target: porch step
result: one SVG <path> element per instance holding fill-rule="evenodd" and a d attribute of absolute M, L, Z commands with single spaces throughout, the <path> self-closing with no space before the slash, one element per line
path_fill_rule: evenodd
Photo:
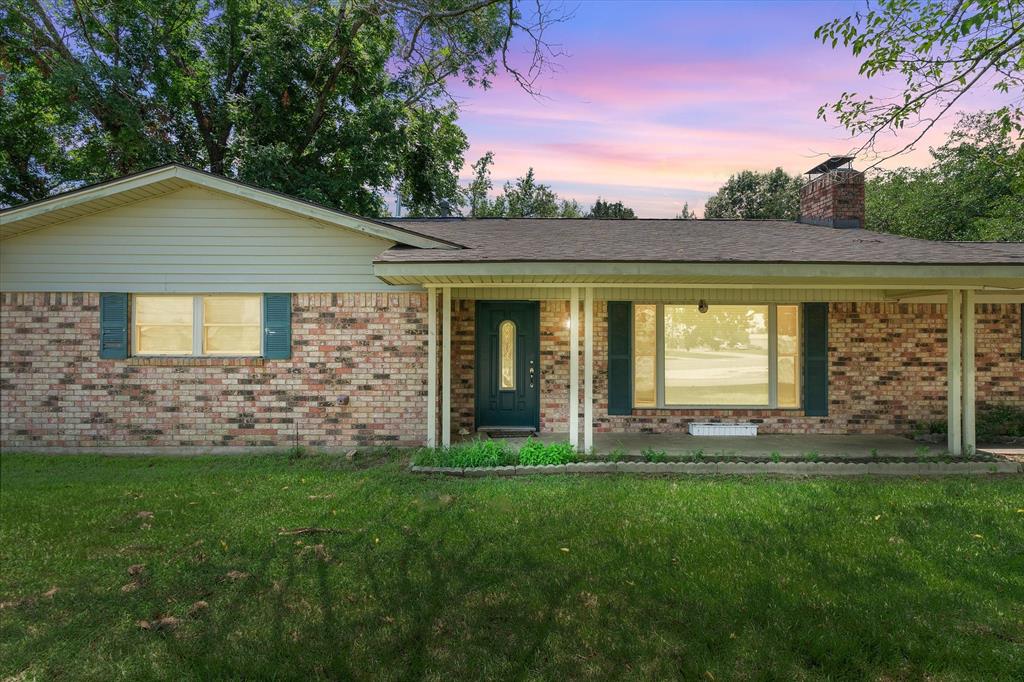
<path fill-rule="evenodd" d="M 484 426 L 477 429 L 478 434 L 481 434 L 493 439 L 526 438 L 537 435 L 536 430 L 530 427 L 490 427 Z"/>

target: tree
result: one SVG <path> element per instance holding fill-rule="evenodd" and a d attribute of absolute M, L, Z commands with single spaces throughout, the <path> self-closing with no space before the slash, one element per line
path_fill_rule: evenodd
<path fill-rule="evenodd" d="M 962 115 L 946 142 L 931 151 L 934 163 L 928 168 L 902 168 L 878 173 L 868 180 L 866 187 L 866 227 L 871 230 L 933 240 L 991 240 L 1024 241 L 1024 152 L 1018 139 L 1002 125 L 1001 116 L 998 112 Z"/>
<path fill-rule="evenodd" d="M 732 176 L 727 181 L 718 191 L 706 201 L 704 213 L 705 219 L 782 219 L 795 220 L 799 212 L 799 197 L 801 182 L 799 177 L 789 175 L 779 167 L 766 173 L 746 170 Z"/>
<path fill-rule="evenodd" d="M 494 156 L 492 151 L 488 151 L 476 162 L 471 166 L 474 173 L 473 179 L 466 191 L 466 197 L 470 216 L 475 218 L 491 216 L 493 208 L 488 196 L 493 186 L 490 174 L 490 168 L 493 163 Z"/>
<path fill-rule="evenodd" d="M 469 185 L 464 191 L 471 217 L 502 217 L 521 218 L 525 217 L 564 218 L 583 218 L 582 210 L 577 201 L 561 199 L 548 185 L 537 182 L 533 168 L 529 168 L 525 175 L 504 184 L 503 192 L 492 200 L 488 199 L 488 194 L 493 185 L 491 178 L 491 167 L 493 163 L 493 153 L 489 151 L 471 166 L 475 174 Z"/>
<path fill-rule="evenodd" d="M 0 11 L 0 69 L 9 74 L 0 99 L 2 201 L 10 203 L 37 199 L 56 191 L 175 161 L 363 214 L 382 213 L 384 192 L 394 188 L 415 211 L 435 211 L 443 202 L 458 203 L 457 177 L 466 143 L 448 87 L 454 80 L 485 88 L 503 67 L 529 92 L 555 52 L 544 43 L 545 28 L 565 17 L 532 0 L 274 0 L 166 0 L 158 3 L 139 0 L 10 0 Z M 520 69 L 510 58 L 511 41 L 533 48 L 526 69 Z"/>
<path fill-rule="evenodd" d="M 602 198 L 598 197 L 594 204 L 588 212 L 585 217 L 589 219 L 636 219 L 635 213 L 631 208 L 627 207 L 620 201 L 613 203 L 605 201 Z"/>
<path fill-rule="evenodd" d="M 676 215 L 676 219 L 687 220 L 692 220 L 697 219 L 696 214 L 689 207 L 688 202 L 684 202 L 682 209 L 679 214 Z"/>
<path fill-rule="evenodd" d="M 872 151 L 879 156 L 875 164 L 912 148 L 968 91 L 988 86 L 1008 100 L 997 112 L 1001 127 L 1021 131 L 1024 120 L 1021 91 L 1024 86 L 1024 4 L 1017 0 L 870 0 L 868 11 L 829 22 L 817 28 L 815 37 L 834 48 L 841 44 L 863 59 L 859 72 L 868 78 L 895 76 L 903 80 L 903 91 L 887 98 L 844 91 L 836 101 L 823 105 L 818 112 L 819 119 L 833 113 L 852 134 L 867 136 L 857 152 Z M 899 149 L 884 154 L 875 147 L 882 136 L 906 128 L 916 128 L 915 136 Z"/>

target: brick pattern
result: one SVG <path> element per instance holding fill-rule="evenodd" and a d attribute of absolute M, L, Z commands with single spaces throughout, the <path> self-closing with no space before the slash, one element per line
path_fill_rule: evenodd
<path fill-rule="evenodd" d="M 3 293 L 0 297 L 0 442 L 6 448 L 135 446 L 290 446 L 295 442 L 312 447 L 342 447 L 385 444 L 416 445 L 424 442 L 427 314 L 425 293 L 296 294 L 293 298 L 293 352 L 291 360 L 134 358 L 127 361 L 98 359 L 98 294 Z"/>
<path fill-rule="evenodd" d="M 752 421 L 760 424 L 764 433 L 907 433 L 916 423 L 946 419 L 946 328 L 945 305 L 924 304 L 840 303 L 830 305 L 830 415 L 826 417 L 805 417 L 800 410 L 636 410 L 632 416 L 607 415 L 607 304 L 595 301 L 594 355 L 595 430 L 607 432 L 659 432 L 684 431 L 690 421 Z M 1020 360 L 1020 306 L 985 304 L 977 307 L 977 394 L 979 403 L 1009 403 L 1024 406 L 1024 360 Z M 568 421 L 569 332 L 566 323 L 569 314 L 568 301 L 541 301 L 541 429 L 545 432 L 565 432 Z M 473 429 L 473 301 L 456 302 L 453 374 L 460 379 L 453 380 L 453 426 L 468 433 Z M 580 404 L 582 413 L 583 354 L 581 333 L 580 364 Z"/>
<path fill-rule="evenodd" d="M 863 173 L 839 172 L 830 172 L 822 175 L 805 184 L 801 189 L 800 198 L 800 217 L 843 220 L 850 219 L 858 219 L 860 227 L 864 225 L 865 209 L 865 194 L 864 177 Z"/>
<path fill-rule="evenodd" d="M 0 442 L 5 448 L 143 446 L 290 446 L 295 441 L 312 448 L 423 443 L 426 405 L 426 295 L 421 293 L 297 294 L 293 299 L 293 357 L 286 361 L 220 358 L 100 360 L 97 355 L 98 294 L 4 293 L 0 299 Z M 839 303 L 830 305 L 830 416 L 805 418 L 799 410 L 639 410 L 629 417 L 607 415 L 607 304 L 595 301 L 595 428 L 600 431 L 647 432 L 682 431 L 693 420 L 752 420 L 767 433 L 904 433 L 916 422 L 945 419 L 946 306 L 926 304 Z M 977 307 L 977 392 L 979 403 L 1009 403 L 1024 406 L 1024 361 L 1020 357 L 1020 306 L 984 304 Z M 568 301 L 541 301 L 541 429 L 546 432 L 566 431 L 569 366 Z M 475 301 L 453 301 L 452 377 L 453 431 L 473 431 Z M 582 411 L 583 353 L 580 349 L 580 370 Z"/>

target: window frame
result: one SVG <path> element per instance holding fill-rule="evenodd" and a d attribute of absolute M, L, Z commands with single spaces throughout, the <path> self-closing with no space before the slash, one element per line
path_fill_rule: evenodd
<path fill-rule="evenodd" d="M 131 295 L 130 316 L 130 356 L 144 358 L 258 358 L 264 356 L 265 330 L 263 295 L 244 292 L 211 294 L 161 293 L 139 293 Z M 259 321 L 258 325 L 260 344 L 258 354 L 249 354 L 205 353 L 203 348 L 204 318 L 204 299 L 220 297 L 240 297 L 242 296 L 256 296 L 259 301 Z M 192 352 L 188 354 L 142 353 L 138 352 L 138 330 L 136 310 L 138 297 L 192 297 Z"/>
<path fill-rule="evenodd" d="M 631 348 L 630 363 L 632 382 L 630 401 L 632 410 L 680 410 L 749 409 L 795 411 L 802 410 L 804 405 L 803 358 L 803 336 L 802 311 L 799 303 L 723 303 L 718 305 L 745 306 L 752 308 L 767 306 L 768 360 L 768 383 L 769 401 L 764 404 L 695 404 L 667 403 L 665 399 L 665 338 L 664 309 L 666 305 L 698 305 L 692 302 L 634 302 L 634 312 L 636 305 L 654 305 L 656 325 L 656 354 L 655 361 L 656 405 L 637 406 L 636 399 L 635 360 L 636 356 L 635 329 L 635 311 L 631 321 Z M 793 406 L 778 406 L 778 344 L 777 309 L 779 305 L 796 307 L 798 316 L 797 333 L 797 404 Z"/>

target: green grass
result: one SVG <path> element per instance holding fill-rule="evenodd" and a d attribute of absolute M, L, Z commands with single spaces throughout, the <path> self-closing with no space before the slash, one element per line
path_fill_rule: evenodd
<path fill-rule="evenodd" d="M 0 679 L 208 679 L 212 678 L 571 679 L 575 678 L 1017 680 L 1024 678 L 1024 490 L 1021 478 L 914 480 L 804 480 L 543 476 L 519 478 L 463 479 L 412 475 L 394 458 L 374 466 L 332 457 L 115 458 L 2 456 L 0 465 Z M 142 630 L 135 623 L 170 615 L 181 620 L 172 631 Z M 132 564 L 145 564 L 135 591 L 122 591 Z M 333 532 L 282 536 L 279 531 L 313 526 Z M 210 606 L 195 616 L 187 614 L 197 600 Z"/>

